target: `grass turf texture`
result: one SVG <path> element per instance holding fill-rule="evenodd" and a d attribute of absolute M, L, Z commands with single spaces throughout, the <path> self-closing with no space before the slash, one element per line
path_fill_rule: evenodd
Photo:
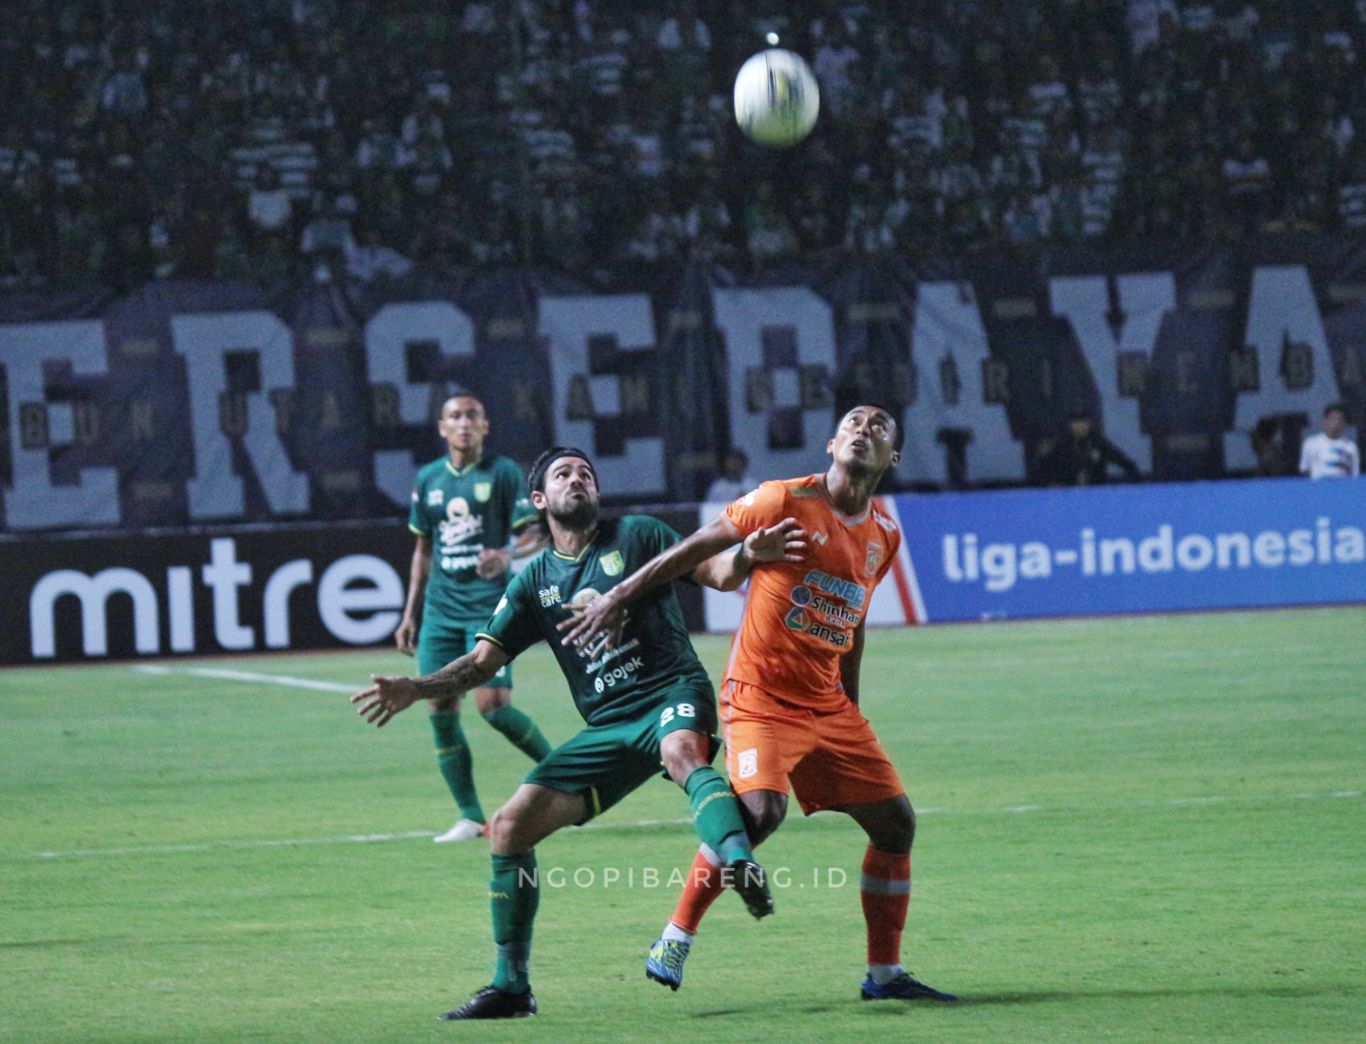
<path fill-rule="evenodd" d="M 536 1020 L 481 1027 L 480 1039 L 658 1039 L 663 1027 L 707 1040 L 823 1040 L 896 1036 L 927 1040 L 1347 1040 L 1366 1028 L 1366 835 L 1361 794 L 1366 731 L 1366 609 L 1343 609 L 872 631 L 864 664 L 865 707 L 921 810 L 906 961 L 929 983 L 965 996 L 958 1007 L 859 1002 L 864 939 L 856 885 L 863 838 L 844 816 L 791 817 L 760 856 L 785 878 L 774 917 L 755 924 L 734 896 L 723 896 L 705 923 L 678 995 L 644 980 L 643 955 L 671 909 L 676 889 L 643 876 L 686 867 L 695 845 L 681 791 L 653 781 L 589 828 L 561 833 L 539 847 L 544 887 L 531 970 L 542 1013 Z M 455 814 L 437 774 L 426 716 L 415 708 L 378 733 L 353 717 L 344 695 L 182 675 L 148 676 L 125 664 L 0 671 L 0 982 L 0 1040 L 94 1039 L 423 1040 L 467 1032 L 432 1020 L 491 978 L 487 844 L 434 845 L 424 835 L 358 844 L 340 837 L 444 831 Z M 217 666 L 362 685 L 371 671 L 405 671 L 412 662 L 384 650 L 332 655 L 232 659 Z M 558 743 L 578 727 L 563 685 L 544 646 L 518 661 L 515 698 Z M 482 798 L 491 811 L 525 773 L 528 762 L 473 715 L 466 716 Z M 719 672 L 726 643 L 700 638 L 703 660 Z M 613 868 L 636 883 L 606 882 Z"/>

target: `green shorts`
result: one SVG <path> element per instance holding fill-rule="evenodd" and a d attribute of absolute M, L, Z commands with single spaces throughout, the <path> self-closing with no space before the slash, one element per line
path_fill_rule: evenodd
<path fill-rule="evenodd" d="M 606 725 L 589 726 L 554 750 L 529 773 L 524 782 L 572 794 L 583 794 L 588 807 L 584 822 L 604 812 L 661 770 L 660 744 L 664 736 L 679 729 L 697 732 L 709 737 L 708 760 L 712 760 L 719 749 L 715 696 L 709 686 L 701 687 L 694 683 L 679 683 L 656 706 L 642 716 Z"/>
<path fill-rule="evenodd" d="M 418 637 L 417 654 L 419 670 L 424 675 L 432 673 L 473 650 L 476 643 L 476 634 L 486 626 L 487 620 L 477 622 L 469 621 L 462 624 L 429 624 L 424 620 Z M 480 687 L 511 689 L 512 685 L 511 664 L 505 664 L 498 672 Z"/>

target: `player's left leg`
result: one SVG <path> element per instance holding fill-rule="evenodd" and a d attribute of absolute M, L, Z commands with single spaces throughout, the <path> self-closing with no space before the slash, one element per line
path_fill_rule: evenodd
<path fill-rule="evenodd" d="M 491 1019 L 520 1017 L 536 1014 L 537 1006 L 530 989 L 529 964 L 533 924 L 539 904 L 539 876 L 534 849 L 537 843 L 560 828 L 584 821 L 589 812 L 583 793 L 569 793 L 533 783 L 524 783 L 490 821 L 489 832 L 492 851 L 492 873 L 489 891 L 497 956 L 493 983 L 479 991 L 462 1006 L 439 1017 L 443 1020 Z"/>
<path fill-rule="evenodd" d="M 910 854 L 915 832 L 915 815 L 909 800 L 903 795 L 864 804 L 843 805 L 840 809 L 856 820 L 868 835 L 869 843 L 865 851 L 860 882 L 860 897 L 866 924 L 868 973 L 861 987 L 862 999 L 931 999 L 941 1001 L 957 1001 L 957 996 L 936 990 L 916 980 L 901 967 L 901 941 L 907 916 L 911 891 L 911 865 Z"/>
<path fill-rule="evenodd" d="M 474 689 L 476 707 L 485 721 L 534 762 L 539 763 L 550 752 L 551 747 L 536 723 L 525 713 L 511 704 L 512 682 L 512 664 L 506 664 L 484 686 Z M 466 652 L 471 651 L 476 643 L 477 627 L 471 626 L 465 630 Z"/>

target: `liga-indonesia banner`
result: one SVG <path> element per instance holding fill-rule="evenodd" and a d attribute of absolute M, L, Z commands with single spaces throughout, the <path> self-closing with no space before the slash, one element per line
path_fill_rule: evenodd
<path fill-rule="evenodd" d="M 1366 602 L 1366 480 L 1261 479 L 1257 480 L 1043 490 L 1010 490 L 883 497 L 879 503 L 902 527 L 902 550 L 870 604 L 868 622 L 874 625 Z M 738 626 L 744 595 L 707 591 L 704 603 L 708 630 L 726 632 Z M 710 521 L 724 505 L 704 506 L 700 521 Z"/>
<path fill-rule="evenodd" d="M 850 403 L 872 397 L 896 410 L 908 435 L 897 487 L 959 489 L 1022 484 L 1071 412 L 1088 411 L 1144 473 L 1163 480 L 1192 480 L 1254 471 L 1253 430 L 1272 433 L 1277 466 L 1293 470 L 1298 439 L 1330 400 L 1346 399 L 1360 432 L 1366 425 L 1366 246 L 1360 239 L 1294 238 L 1232 248 L 1106 253 L 1091 249 L 951 260 L 842 257 L 747 284 L 703 264 L 598 291 L 522 269 L 491 271 L 444 283 L 419 274 L 381 288 L 308 284 L 271 292 L 238 283 L 154 283 L 123 300 L 96 292 L 5 296 L 0 304 L 0 527 L 13 533 L 381 517 L 405 506 L 415 468 L 442 453 L 433 422 L 441 400 L 459 387 L 483 397 L 492 420 L 489 447 L 526 463 L 550 443 L 579 445 L 593 453 L 606 493 L 620 502 L 699 500 L 727 444 L 744 448 L 756 477 L 816 471 L 835 419 Z"/>

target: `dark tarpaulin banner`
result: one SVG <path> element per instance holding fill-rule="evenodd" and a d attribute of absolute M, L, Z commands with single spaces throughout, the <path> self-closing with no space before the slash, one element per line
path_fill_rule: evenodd
<path fill-rule="evenodd" d="M 701 262 L 592 290 L 562 277 L 510 267 L 443 281 L 422 273 L 380 286 L 316 283 L 266 290 L 238 283 L 156 282 L 123 299 L 100 292 L 0 297 L 0 527 L 12 533 L 402 516 L 415 470 L 444 451 L 434 423 L 443 398 L 463 388 L 483 398 L 492 421 L 488 447 L 526 464 L 552 442 L 582 445 L 596 456 L 607 497 L 620 503 L 698 498 L 729 443 L 745 449 L 755 479 L 818 470 L 833 423 L 849 402 L 872 397 L 899 413 L 907 444 L 888 489 L 964 489 L 1025 484 L 1075 412 L 1087 414 L 1144 475 L 1163 480 L 1295 473 L 1299 444 L 1330 401 L 1345 399 L 1359 432 L 1366 406 L 1366 245 L 1352 239 L 1290 236 L 1238 248 L 1073 249 L 946 259 L 847 258 L 747 281 Z"/>

